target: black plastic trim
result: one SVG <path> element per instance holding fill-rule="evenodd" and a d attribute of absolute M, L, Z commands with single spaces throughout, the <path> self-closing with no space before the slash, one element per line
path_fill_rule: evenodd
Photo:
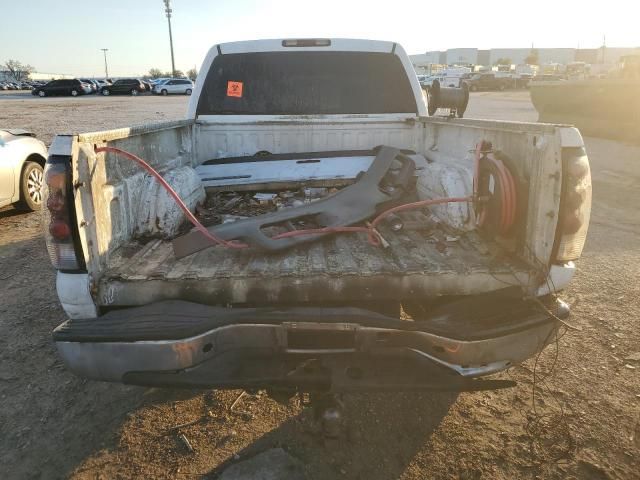
<path fill-rule="evenodd" d="M 373 150 L 345 150 L 341 151 L 325 151 L 311 152 L 289 153 L 274 154 L 270 152 L 258 152 L 254 155 L 248 156 L 228 157 L 208 160 L 202 163 L 202 165 L 217 165 L 239 163 L 262 162 L 285 160 L 301 160 L 315 158 L 347 157 L 366 156 L 374 156 L 377 152 Z M 399 151 L 406 155 L 416 155 L 415 151 L 407 149 L 403 149 Z"/>
<path fill-rule="evenodd" d="M 364 326 L 409 331 L 421 331 L 463 341 L 473 341 L 499 337 L 527 330 L 555 320 L 535 302 L 507 296 L 501 291 L 488 294 L 465 297 L 435 308 L 427 318 L 413 321 L 401 320 L 364 309 L 348 307 L 326 308 L 319 307 L 225 308 L 177 300 L 163 301 L 140 307 L 113 310 L 98 318 L 68 320 L 53 331 L 53 339 L 58 342 L 120 342 L 176 340 L 192 337 L 223 326 L 245 324 L 281 324 L 285 322 L 346 323 Z M 567 303 L 548 297 L 547 308 L 560 318 L 564 319 L 570 315 Z"/>
<path fill-rule="evenodd" d="M 122 383 L 158 387 L 183 388 L 256 389 L 283 389 L 313 392 L 431 391 L 473 391 L 490 390 L 513 387 L 517 384 L 511 380 L 485 379 L 471 379 L 462 377 L 442 368 L 430 360 L 405 354 L 390 355 L 352 354 L 337 354 L 326 360 L 311 356 L 291 354 L 280 355 L 258 350 L 254 351 L 232 351 L 213 358 L 190 369 L 178 371 L 134 372 L 124 373 Z M 357 370 L 360 375 L 354 376 L 348 373 Z"/>

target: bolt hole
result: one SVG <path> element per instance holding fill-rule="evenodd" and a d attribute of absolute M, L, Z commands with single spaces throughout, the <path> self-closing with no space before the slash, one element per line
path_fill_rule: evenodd
<path fill-rule="evenodd" d="M 213 346 L 211 343 L 208 343 L 204 345 L 202 349 L 204 353 L 207 353 L 212 350 Z"/>

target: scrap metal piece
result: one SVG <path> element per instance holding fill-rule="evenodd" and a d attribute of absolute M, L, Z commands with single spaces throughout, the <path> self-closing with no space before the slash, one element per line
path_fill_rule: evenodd
<path fill-rule="evenodd" d="M 277 239 L 271 238 L 262 231 L 263 228 L 280 225 L 290 225 L 298 221 L 317 224 L 320 228 L 352 225 L 361 222 L 374 215 L 379 205 L 400 198 L 408 189 L 410 180 L 414 178 L 415 162 L 395 148 L 383 146 L 379 150 L 369 169 L 360 176 L 355 183 L 331 195 L 300 207 L 287 209 L 209 228 L 212 233 L 225 240 L 238 240 L 254 246 L 273 251 L 289 248 L 299 244 L 316 240 L 328 234 L 317 234 Z M 195 230 L 173 240 L 173 247 L 176 258 L 181 258 L 212 246 L 211 242 L 201 233 Z M 401 163 L 401 169 L 392 169 L 395 159 Z"/>

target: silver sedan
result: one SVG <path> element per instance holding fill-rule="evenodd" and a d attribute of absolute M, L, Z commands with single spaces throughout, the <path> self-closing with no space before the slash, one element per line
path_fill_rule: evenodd
<path fill-rule="evenodd" d="M 47 156 L 47 149 L 43 142 L 36 139 L 32 133 L 24 130 L 10 129 L 0 129 L 0 208 L 13 203 L 18 208 L 26 210 L 36 210 L 41 208 L 42 203 L 43 169 Z"/>

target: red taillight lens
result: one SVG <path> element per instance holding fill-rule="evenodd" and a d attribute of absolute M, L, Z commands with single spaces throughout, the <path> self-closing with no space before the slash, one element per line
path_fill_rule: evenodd
<path fill-rule="evenodd" d="M 46 208 L 43 209 L 43 215 L 44 235 L 50 259 L 54 268 L 61 270 L 80 270 L 80 263 L 77 258 L 73 235 L 73 222 L 72 211 L 68 202 L 73 202 L 73 197 L 70 182 L 70 176 L 68 158 L 58 159 L 54 157 L 48 160 L 44 172 L 44 195 Z"/>
<path fill-rule="evenodd" d="M 584 246 L 588 229 L 591 208 L 592 190 L 589 162 L 583 148 L 565 148 L 563 154 L 563 195 L 557 233 L 556 260 L 562 262 L 579 259 Z"/>
<path fill-rule="evenodd" d="M 52 220 L 49 225 L 49 232 L 55 240 L 65 240 L 71 237 L 71 230 L 69 224 L 61 220 L 53 219 Z"/>

